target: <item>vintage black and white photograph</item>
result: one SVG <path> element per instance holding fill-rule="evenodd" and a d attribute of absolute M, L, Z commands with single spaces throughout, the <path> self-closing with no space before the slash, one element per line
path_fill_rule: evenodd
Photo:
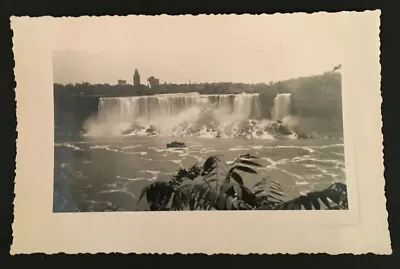
<path fill-rule="evenodd" d="M 94 27 L 87 25 L 73 31 L 60 33 L 58 37 L 71 45 L 71 49 L 52 51 L 54 95 L 54 179 L 53 212 L 167 211 L 213 210 L 349 210 L 346 184 L 342 103 L 342 45 L 339 26 L 329 17 L 321 21 L 323 27 L 307 16 L 292 23 L 283 23 L 283 16 L 212 16 L 186 18 L 157 16 L 149 19 L 138 17 L 127 22 L 114 22 Z M 85 44 L 79 48 L 73 48 L 75 43 Z"/>
<path fill-rule="evenodd" d="M 386 210 L 380 83 L 380 10 L 362 12 L 219 15 L 150 15 L 59 17 L 12 17 L 13 44 L 17 125 L 17 145 L 12 254 L 47 253 L 133 253 L 278 254 L 318 253 L 391 254 L 391 249 Z M 221 236 L 221 228 L 230 236 Z M 242 227 L 251 227 L 244 235 Z"/>

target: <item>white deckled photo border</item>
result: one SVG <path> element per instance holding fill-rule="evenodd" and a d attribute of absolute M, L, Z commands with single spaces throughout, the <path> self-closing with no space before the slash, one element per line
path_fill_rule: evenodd
<path fill-rule="evenodd" d="M 15 67 L 18 132 L 17 146 L 13 234 L 12 254 L 31 253 L 109 253 L 113 252 L 128 253 L 204 253 L 208 254 L 227 253 L 233 254 L 266 253 L 325 253 L 334 254 L 349 253 L 360 254 L 370 252 L 381 254 L 391 254 L 390 240 L 387 221 L 386 200 L 384 194 L 384 179 L 380 82 L 380 42 L 379 37 L 380 11 L 321 13 L 308 14 L 302 13 L 242 16 L 341 16 L 347 27 L 354 27 L 355 38 L 350 43 L 339 43 L 343 48 L 342 86 L 346 175 L 349 199 L 349 210 L 337 211 L 261 211 L 242 212 L 222 211 L 198 212 L 131 212 L 85 213 L 53 213 L 54 149 L 54 121 L 52 51 L 58 48 L 56 19 L 66 23 L 95 23 L 99 20 L 121 20 L 128 23 L 132 16 L 62 18 L 42 17 L 37 18 L 23 17 L 12 17 L 11 24 L 14 32 L 13 45 Z"/>

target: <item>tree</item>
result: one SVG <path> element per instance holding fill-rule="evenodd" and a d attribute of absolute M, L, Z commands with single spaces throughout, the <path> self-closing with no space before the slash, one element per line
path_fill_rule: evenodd
<path fill-rule="evenodd" d="M 267 178 L 264 178 L 258 182 L 251 188 L 245 186 L 242 174 L 257 174 L 256 168 L 262 166 L 255 161 L 256 157 L 246 154 L 238 157 L 233 163 L 229 165 L 222 161 L 216 156 L 212 156 L 207 159 L 201 167 L 196 164 L 187 170 L 181 168 L 170 181 L 157 181 L 143 188 L 138 203 L 145 195 L 151 210 L 156 211 L 187 210 L 300 210 L 304 209 L 308 210 L 335 209 L 348 209 L 347 194 L 347 189 L 345 184 L 341 183 L 336 183 L 321 191 L 315 191 L 287 201 L 283 200 L 284 196 L 280 184 Z"/>
<path fill-rule="evenodd" d="M 341 69 L 342 65 L 340 64 L 336 66 L 335 66 L 332 71 L 333 72 L 334 72 Z"/>

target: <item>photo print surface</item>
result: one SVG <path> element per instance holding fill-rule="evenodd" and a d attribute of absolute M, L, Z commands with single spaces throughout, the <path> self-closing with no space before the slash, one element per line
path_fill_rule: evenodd
<path fill-rule="evenodd" d="M 316 24 L 312 17 L 303 16 L 291 21 L 278 16 L 221 16 L 185 17 L 185 24 L 182 17 L 135 17 L 130 23 L 112 22 L 103 26 L 86 24 L 76 33 L 66 32 L 59 36 L 72 44 L 69 50 L 53 50 L 54 106 L 54 181 L 53 212 L 168 211 L 209 210 L 345 210 L 349 208 L 346 185 L 342 105 L 342 82 L 341 78 L 343 53 L 340 42 L 347 39 L 335 22 L 335 17 L 328 17 Z M 116 31 L 105 31 L 110 27 Z"/>

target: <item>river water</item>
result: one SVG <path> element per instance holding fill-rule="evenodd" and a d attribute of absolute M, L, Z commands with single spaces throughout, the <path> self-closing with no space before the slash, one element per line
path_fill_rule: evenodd
<path fill-rule="evenodd" d="M 223 161 L 231 161 L 240 154 L 249 153 L 258 157 L 262 167 L 258 170 L 260 177 L 245 177 L 245 184 L 250 187 L 261 177 L 267 176 L 281 184 L 286 199 L 290 199 L 303 193 L 324 188 L 335 182 L 345 182 L 344 146 L 342 140 L 320 139 L 307 139 L 303 140 L 289 139 L 284 140 L 278 139 L 204 138 L 195 137 L 178 138 L 188 146 L 184 149 L 167 149 L 166 144 L 172 141 L 171 137 L 128 136 L 124 137 L 103 138 L 83 137 L 73 140 L 55 141 L 54 186 L 54 212 L 96 212 L 108 210 L 134 211 L 147 210 L 148 206 L 145 201 L 137 204 L 141 189 L 148 184 L 156 180 L 169 180 L 180 167 L 188 168 L 196 163 L 202 164 L 209 155 L 218 155 Z"/>

